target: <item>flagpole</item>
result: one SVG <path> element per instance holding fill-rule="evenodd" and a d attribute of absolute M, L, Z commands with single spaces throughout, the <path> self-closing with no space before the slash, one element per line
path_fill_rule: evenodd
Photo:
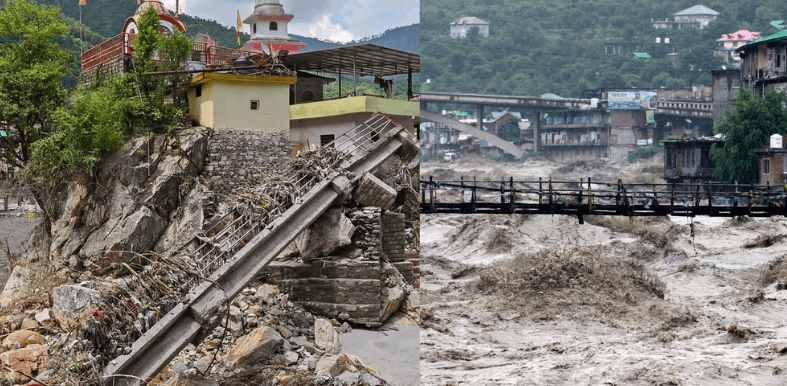
<path fill-rule="evenodd" d="M 80 47 L 81 51 L 80 56 L 80 63 L 82 59 L 82 55 L 84 52 L 84 44 L 83 29 L 84 27 L 82 23 L 82 4 L 79 5 L 80 29 Z"/>

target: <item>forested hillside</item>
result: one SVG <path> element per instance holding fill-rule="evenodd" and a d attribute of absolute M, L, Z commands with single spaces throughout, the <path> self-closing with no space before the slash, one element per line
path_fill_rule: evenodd
<path fill-rule="evenodd" d="M 628 0 L 624 1 L 602 0 L 593 1 L 583 0 L 552 1 L 548 0 L 511 1 L 507 0 L 421 0 L 422 79 L 431 79 L 430 90 L 516 95 L 538 95 L 550 92 L 566 97 L 579 97 L 583 89 L 607 87 L 686 87 L 695 84 L 711 84 L 710 70 L 722 67 L 722 62 L 711 55 L 717 40 L 723 34 L 743 29 L 760 32 L 771 20 L 787 19 L 787 2 L 780 0 L 756 0 L 748 1 L 714 0 L 701 3 L 696 0 Z M 651 20 L 673 19 L 673 14 L 700 3 L 721 14 L 704 29 L 665 30 L 652 28 Z M 490 35 L 487 39 L 473 34 L 464 39 L 452 39 L 449 35 L 449 23 L 464 16 L 475 16 L 490 23 Z M 626 42 L 640 45 L 639 52 L 649 53 L 651 59 L 605 55 L 605 44 Z M 666 55 L 678 53 L 679 60 L 674 67 Z M 670 38 L 670 44 L 663 44 L 665 38 Z"/>

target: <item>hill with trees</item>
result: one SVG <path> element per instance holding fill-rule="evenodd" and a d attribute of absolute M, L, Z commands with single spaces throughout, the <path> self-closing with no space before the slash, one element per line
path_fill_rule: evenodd
<path fill-rule="evenodd" d="M 710 70 L 721 68 L 722 60 L 713 57 L 712 52 L 722 34 L 744 29 L 755 31 L 763 30 L 770 21 L 787 18 L 787 2 L 775 0 L 759 0 L 744 2 L 728 0 L 713 0 L 702 4 L 720 13 L 705 29 L 654 29 L 651 20 L 675 19 L 673 14 L 698 4 L 695 0 L 667 0 L 656 2 L 644 0 L 621 1 L 603 0 L 572 0 L 556 2 L 545 0 L 518 2 L 499 0 L 422 0 L 421 5 L 421 43 L 425 53 L 422 57 L 423 79 L 431 79 L 430 90 L 513 95 L 538 95 L 550 92 L 565 97 L 580 97 L 583 89 L 609 87 L 686 87 L 696 84 L 711 84 Z M 490 35 L 487 39 L 472 33 L 465 39 L 452 39 L 449 34 L 449 23 L 464 16 L 475 16 L 490 23 Z M 605 47 L 614 43 L 629 43 L 640 46 L 639 52 L 648 53 L 652 59 L 606 54 Z M 674 65 L 667 56 L 675 52 L 679 59 Z M 664 44 L 666 37 L 671 43 Z"/>

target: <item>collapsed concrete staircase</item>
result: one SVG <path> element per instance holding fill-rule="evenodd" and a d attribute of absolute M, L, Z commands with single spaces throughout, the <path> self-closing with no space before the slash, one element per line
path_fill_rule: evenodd
<path fill-rule="evenodd" d="M 190 302 L 177 305 L 132 345 L 132 353 L 115 358 L 104 371 L 106 385 L 144 385 L 156 375 L 189 343 L 196 345 L 218 324 L 223 308 L 277 256 L 299 234 L 336 203 L 341 202 L 351 193 L 354 185 L 364 172 L 374 170 L 406 145 L 416 146 L 413 136 L 386 116 L 379 114 L 336 139 L 331 145 L 349 155 L 349 160 L 344 162 L 332 173 L 322 180 L 305 182 L 301 187 L 303 193 L 270 224 L 258 224 L 243 216 L 238 216 L 211 240 L 205 240 L 200 250 L 201 261 L 206 274 L 213 273 L 189 293 Z M 351 181 L 348 177 L 357 176 Z"/>

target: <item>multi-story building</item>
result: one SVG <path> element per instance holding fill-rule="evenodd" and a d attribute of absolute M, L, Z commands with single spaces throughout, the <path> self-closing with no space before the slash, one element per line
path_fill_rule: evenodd
<path fill-rule="evenodd" d="M 768 37 L 751 42 L 737 49 L 742 61 L 742 85 L 753 93 L 762 96 L 767 87 L 774 86 L 782 90 L 787 89 L 787 31 L 782 31 Z"/>
<path fill-rule="evenodd" d="M 478 33 L 485 38 L 489 36 L 489 23 L 476 17 L 464 17 L 450 23 L 450 36 L 453 38 L 465 38 L 470 30 L 474 27 L 478 28 Z"/>
<path fill-rule="evenodd" d="M 714 56 L 721 56 L 725 61 L 727 63 L 739 66 L 741 62 L 741 59 L 736 50 L 751 41 L 760 39 L 761 37 L 759 32 L 753 32 L 746 30 L 740 30 L 730 34 L 724 34 L 721 38 L 717 39 L 718 46 L 714 51 Z"/>
<path fill-rule="evenodd" d="M 673 15 L 675 20 L 663 20 L 651 21 L 655 29 L 670 29 L 674 28 L 678 29 L 689 28 L 697 28 L 702 29 L 718 17 L 719 13 L 702 5 L 696 5 L 692 7 L 676 13 Z"/>

